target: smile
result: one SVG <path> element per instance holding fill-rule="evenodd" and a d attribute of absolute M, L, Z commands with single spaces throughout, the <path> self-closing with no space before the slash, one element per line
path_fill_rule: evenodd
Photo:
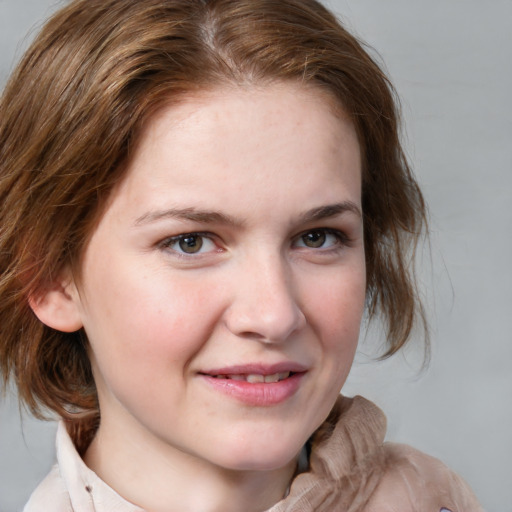
<path fill-rule="evenodd" d="M 198 374 L 214 393 L 242 403 L 246 405 L 259 407 L 272 406 L 285 402 L 298 392 L 305 376 L 309 372 L 304 366 L 293 363 L 280 363 L 282 364 L 268 366 L 258 365 L 238 366 L 214 370 Z"/>
<path fill-rule="evenodd" d="M 290 377 L 291 372 L 287 372 L 275 373 L 270 375 L 256 374 L 250 374 L 216 375 L 212 376 L 217 379 L 226 379 L 238 381 L 244 381 L 252 384 L 265 383 L 274 383 L 279 382 Z"/>

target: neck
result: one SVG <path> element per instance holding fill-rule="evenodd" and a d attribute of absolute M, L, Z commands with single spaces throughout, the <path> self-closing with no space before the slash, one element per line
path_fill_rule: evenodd
<path fill-rule="evenodd" d="M 166 512 L 177 510 L 184 512 L 237 512 L 241 510 L 248 512 L 263 512 L 283 498 L 290 483 L 296 468 L 296 458 L 289 462 L 286 466 L 276 469 L 260 471 L 249 470 L 239 471 L 220 467 L 170 446 L 157 438 L 142 438 L 124 428 L 120 431 L 109 428 L 108 420 L 102 417 L 102 422 L 96 435 L 84 457 L 84 461 L 97 475 L 126 500 L 146 510 L 153 512 Z"/>

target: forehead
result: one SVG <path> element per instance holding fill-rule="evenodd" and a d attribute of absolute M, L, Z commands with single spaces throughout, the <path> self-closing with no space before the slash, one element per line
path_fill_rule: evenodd
<path fill-rule="evenodd" d="M 297 138 L 307 135 L 312 144 L 322 149 L 329 147 L 334 150 L 341 144 L 358 144 L 357 137 L 353 124 L 337 100 L 328 92 L 319 87 L 302 85 L 292 82 L 279 83 L 263 86 L 236 86 L 220 88 L 189 95 L 177 104 L 161 108 L 147 121 L 141 131 L 136 149 L 132 154 L 132 163 L 151 155 L 155 149 L 175 143 L 173 149 L 187 148 L 192 151 L 181 153 L 192 157 L 201 153 L 207 146 L 196 145 L 196 141 L 212 142 L 217 154 L 229 143 L 238 142 L 241 155 L 255 144 L 268 143 L 267 153 L 275 152 L 287 142 L 293 142 L 293 137 L 285 142 L 286 129 L 292 128 Z"/>
<path fill-rule="evenodd" d="M 276 202 L 297 190 L 297 179 L 308 182 L 310 197 L 314 200 L 316 194 L 325 194 L 326 180 L 334 180 L 341 175 L 353 190 L 359 191 L 361 166 L 357 136 L 352 123 L 330 96 L 319 88 L 307 87 L 293 83 L 280 83 L 265 86 L 227 87 L 194 94 L 177 104 L 161 108 L 145 124 L 118 191 L 122 191 L 126 201 L 160 202 L 163 209 L 179 199 L 177 191 L 184 197 L 198 196 L 201 191 L 206 201 L 209 190 L 219 204 L 223 197 L 233 203 L 233 193 L 246 197 L 258 194 Z M 302 188 L 299 195 L 303 201 L 308 188 Z"/>

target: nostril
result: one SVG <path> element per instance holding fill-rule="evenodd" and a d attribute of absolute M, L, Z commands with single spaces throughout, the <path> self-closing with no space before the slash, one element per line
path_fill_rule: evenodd
<path fill-rule="evenodd" d="M 250 285 L 243 288 L 244 292 L 234 298 L 224 312 L 224 321 L 229 331 L 244 339 L 272 344 L 287 341 L 292 334 L 301 329 L 306 323 L 304 313 L 296 302 L 292 293 L 287 290 L 285 286 L 274 283 L 273 289 L 266 289 L 265 294 L 260 293 L 259 289 L 253 290 Z"/>

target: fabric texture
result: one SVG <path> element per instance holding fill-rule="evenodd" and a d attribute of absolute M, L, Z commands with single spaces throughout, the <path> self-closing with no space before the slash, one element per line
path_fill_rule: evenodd
<path fill-rule="evenodd" d="M 308 445 L 309 455 L 309 468 L 294 478 L 287 496 L 266 512 L 484 512 L 468 485 L 441 462 L 408 446 L 384 442 L 386 423 L 384 414 L 372 403 L 361 397 L 350 398 L 340 397 L 328 418 L 312 437 Z M 57 462 L 50 473 L 34 492 L 23 512 L 144 512 L 141 508 L 127 502 L 87 467 L 78 454 L 64 426 L 61 421 L 57 434 Z"/>

